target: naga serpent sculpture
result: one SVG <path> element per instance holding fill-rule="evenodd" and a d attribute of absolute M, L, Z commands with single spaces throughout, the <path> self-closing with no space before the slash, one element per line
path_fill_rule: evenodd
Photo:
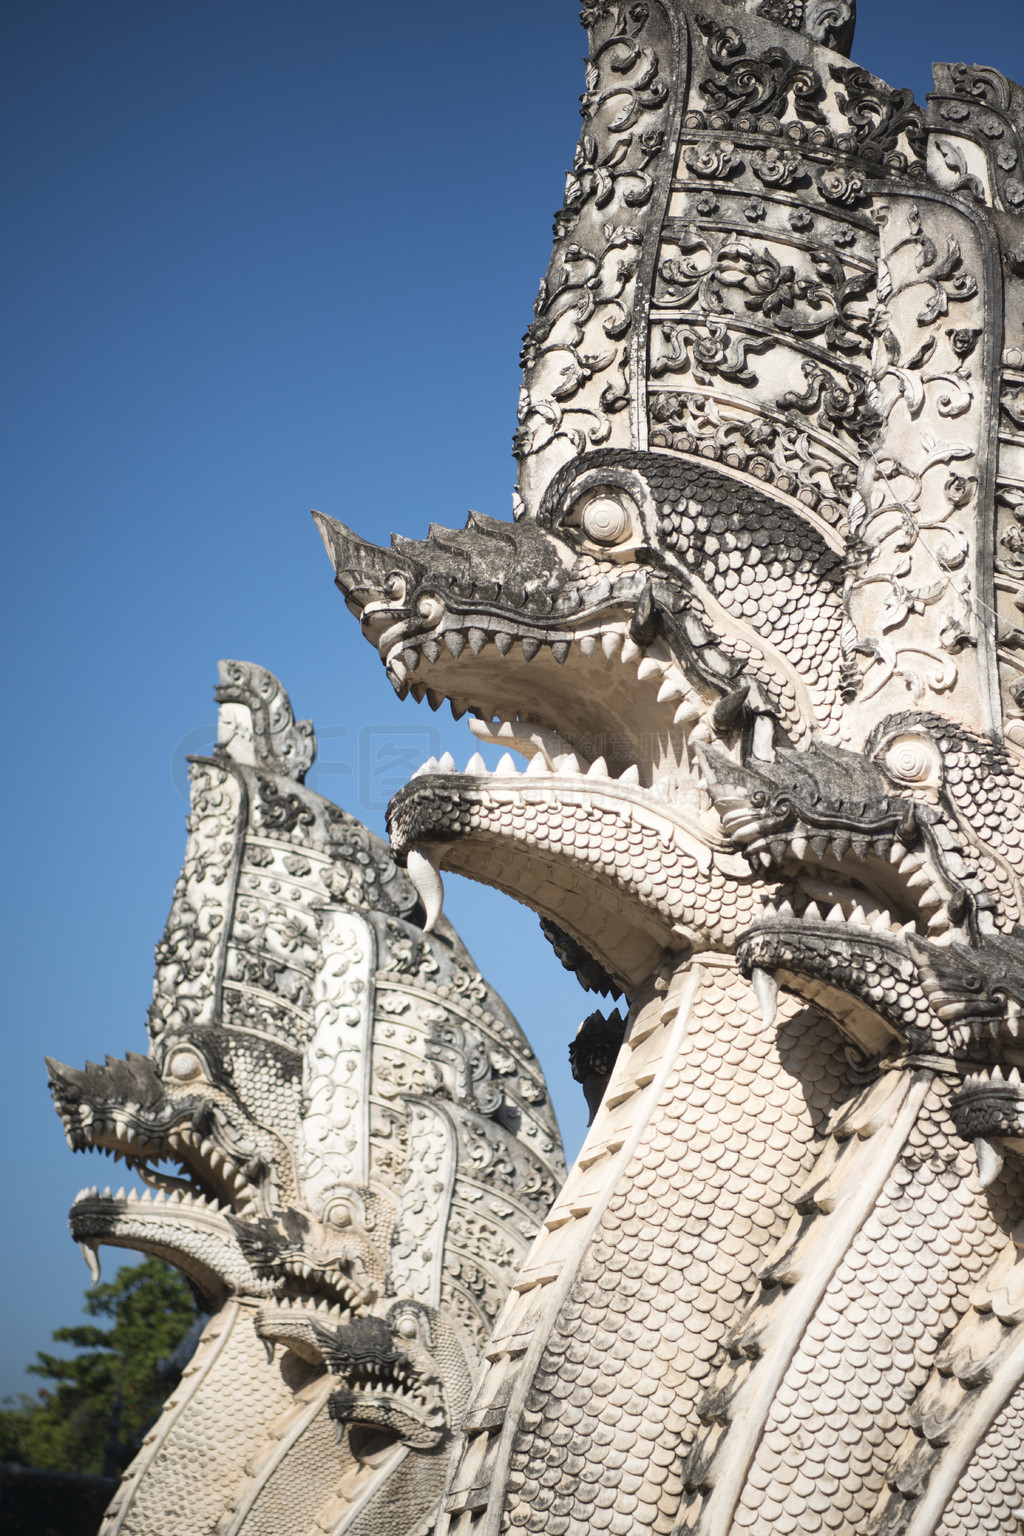
<path fill-rule="evenodd" d="M 454 1430 L 497 1313 L 565 1171 L 542 1074 L 514 1019 L 486 983 L 447 923 L 428 938 L 418 895 L 378 837 L 303 784 L 317 747 L 311 721 L 295 721 L 285 690 L 267 670 L 246 663 L 221 662 L 219 742 L 212 756 L 191 759 L 191 812 L 185 861 L 158 956 L 149 1051 L 77 1070 L 49 1060 L 52 1091 L 72 1149 L 111 1153 L 149 1186 L 144 1193 L 82 1190 L 69 1220 L 95 1271 L 98 1244 L 139 1250 L 171 1261 L 189 1281 L 208 1320 L 183 1376 L 126 1474 L 102 1525 L 103 1536 L 413 1536 L 432 1527 Z"/>
<path fill-rule="evenodd" d="M 439 922 L 442 867 L 490 883 L 536 908 L 559 955 L 589 988 L 625 995 L 626 1019 L 590 1020 L 573 1061 L 596 1111 L 585 1143 L 502 1309 L 456 1443 L 437 1536 L 644 1535 L 1019 1536 L 1024 1508 L 1024 628 L 1024 91 L 992 69 L 939 64 L 927 109 L 850 62 L 854 6 L 847 0 L 615 0 L 590 5 L 583 132 L 524 350 L 515 521 L 483 517 L 381 550 L 317 513 L 339 587 L 400 695 L 450 705 L 481 741 L 510 749 L 496 766 L 428 762 L 390 805 L 391 845 Z"/>

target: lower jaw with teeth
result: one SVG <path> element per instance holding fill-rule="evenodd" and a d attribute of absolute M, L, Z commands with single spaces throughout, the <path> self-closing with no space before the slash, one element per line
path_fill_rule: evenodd
<path fill-rule="evenodd" d="M 1024 1086 L 1017 1068 L 1010 1069 L 1005 1076 L 998 1066 L 966 1076 L 959 1094 L 953 1099 L 952 1108 L 954 1122 L 960 1135 L 967 1141 L 973 1141 L 978 1161 L 978 1175 L 983 1188 L 993 1183 L 1001 1171 L 1006 1153 L 1013 1152 L 1019 1160 L 1024 1158 Z"/>
<path fill-rule="evenodd" d="M 373 1385 L 369 1382 L 340 1388 L 330 1395 L 328 1412 L 336 1424 L 336 1437 L 340 1440 L 348 1423 L 369 1424 L 395 1433 L 402 1442 L 413 1449 L 424 1451 L 436 1448 L 445 1440 L 447 1432 L 446 1414 L 438 1402 L 423 1402 L 396 1383 Z"/>
<path fill-rule="evenodd" d="M 742 969 L 750 976 L 765 1010 L 774 1006 L 773 984 L 783 986 L 836 1018 L 840 1026 L 867 1056 L 909 1049 L 951 1056 L 953 1043 L 930 1008 L 913 961 L 897 938 L 846 927 L 839 933 L 834 924 L 778 921 L 751 929 L 739 940 L 738 953 Z"/>
<path fill-rule="evenodd" d="M 626 944 L 609 954 L 594 914 L 607 908 L 605 929 L 647 934 L 642 964 L 654 963 L 661 947 L 726 948 L 761 913 L 755 886 L 717 873 L 711 851 L 698 845 L 693 835 L 674 837 L 669 808 L 661 816 L 609 790 L 602 805 L 602 792 L 556 781 L 482 787 L 466 779 L 458 783 L 433 777 L 414 781 L 392 801 L 389 818 L 393 849 L 419 890 L 430 925 L 439 921 L 443 898 L 440 865 L 501 888 L 572 931 L 574 901 L 579 907 L 581 938 L 617 980 L 637 981 L 646 972 L 624 958 Z"/>
<path fill-rule="evenodd" d="M 130 1249 L 164 1258 L 194 1281 L 211 1302 L 218 1303 L 226 1292 L 270 1298 L 281 1288 L 281 1281 L 259 1275 L 242 1252 L 228 1220 L 229 1210 L 200 1197 L 176 1191 L 170 1195 L 92 1189 L 81 1190 L 72 1205 L 69 1222 L 73 1236 L 80 1245 L 94 1282 L 99 1278 L 99 1245 Z"/>

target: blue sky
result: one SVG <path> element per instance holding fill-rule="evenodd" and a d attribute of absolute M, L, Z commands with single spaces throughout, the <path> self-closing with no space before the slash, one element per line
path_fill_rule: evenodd
<path fill-rule="evenodd" d="M 575 142 L 585 40 L 570 3 L 366 7 L 325 0 L 100 0 L 8 6 L 3 25 L 4 204 L 3 292 L 6 705 L 6 1068 L 1 1085 L 6 1247 L 0 1289 L 9 1329 L 0 1351 L 0 1393 L 33 1386 L 21 1370 L 54 1327 L 77 1319 L 87 1275 L 64 1224 L 78 1187 L 111 1176 L 112 1164 L 68 1152 L 46 1090 L 43 1051 L 76 1064 L 144 1046 L 153 957 L 184 848 L 184 754 L 209 745 L 216 658 L 241 657 L 272 668 L 320 731 L 321 764 L 309 781 L 381 832 L 387 787 L 365 769 L 392 739 L 415 759 L 441 746 L 462 762 L 475 750 L 465 724 L 396 698 L 336 592 L 308 511 L 315 505 L 382 541 L 391 530 L 421 535 L 431 519 L 459 527 L 468 508 L 509 516 L 518 346 L 549 251 L 550 224 Z M 485 973 L 515 1010 L 541 1055 L 571 1153 L 583 1135 L 582 1099 L 565 1063 L 568 1040 L 593 1003 L 559 967 L 529 912 L 488 890 L 450 878 L 447 909 Z M 1024 80 L 1024 28 L 1018 0 L 970 8 L 950 0 L 862 0 L 856 60 L 923 99 L 932 58 L 989 62 Z"/>

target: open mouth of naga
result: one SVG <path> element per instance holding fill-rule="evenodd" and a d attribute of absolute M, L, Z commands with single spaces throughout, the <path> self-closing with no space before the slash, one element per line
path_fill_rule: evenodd
<path fill-rule="evenodd" d="M 481 878 L 534 907 L 586 946 L 616 983 L 626 988 L 651 969 L 664 947 L 716 947 L 721 925 L 712 890 L 726 871 L 747 874 L 721 834 L 694 748 L 709 735 L 718 696 L 704 696 L 688 679 L 663 643 L 639 649 L 622 614 L 595 615 L 573 638 L 521 639 L 516 643 L 528 667 L 503 666 L 503 640 L 487 637 L 493 656 L 480 690 L 488 704 L 465 703 L 476 714 L 469 728 L 480 742 L 506 749 L 493 772 L 476 752 L 460 774 L 449 756 L 424 764 L 389 807 L 389 829 L 394 853 L 420 887 L 431 921 L 440 909 L 439 867 Z M 464 706 L 457 660 L 446 641 L 446 660 L 420 660 L 432 688 L 450 698 L 456 714 Z M 596 688 L 605 705 L 602 729 L 596 734 L 581 704 Z M 480 647 L 472 678 L 476 686 L 484 653 L 473 625 L 472 642 Z"/>
<path fill-rule="evenodd" d="M 769 644 L 716 608 L 713 595 L 652 569 L 642 550 L 602 560 L 534 527 L 500 525 L 472 516 L 465 532 L 545 545 L 552 614 L 537 614 L 542 577 L 510 594 L 504 568 L 491 601 L 462 602 L 451 590 L 416 588 L 404 566 L 412 541 L 396 540 L 394 552 L 372 549 L 327 518 L 320 525 L 346 599 L 381 655 L 394 687 L 438 707 L 446 698 L 480 742 L 507 749 L 492 772 L 476 752 L 460 773 L 450 755 L 424 764 L 390 805 L 389 828 L 395 855 L 419 884 L 431 921 L 441 909 L 441 867 L 485 880 L 532 906 L 583 945 L 624 991 L 648 973 L 664 948 L 723 949 L 745 929 L 814 923 L 949 943 L 960 934 L 964 896 L 922 835 L 909 802 L 892 799 L 860 826 L 765 818 L 746 792 L 730 793 L 730 768 L 813 742 L 817 712 L 805 677 L 770 655 L 781 685 L 769 702 L 751 677 Z M 584 559 L 588 600 L 574 609 L 559 573 Z M 462 536 L 434 528 L 430 539 L 451 554 Z M 462 580 L 479 589 L 481 572 L 467 569 Z M 525 605 L 514 613 L 503 605 L 519 594 Z"/>
<path fill-rule="evenodd" d="M 613 987 L 629 993 L 668 951 L 734 950 L 769 1008 L 779 985 L 826 1009 L 864 1055 L 965 1050 L 981 1066 L 990 1052 L 1016 1052 L 1015 1015 L 985 1029 L 975 1001 L 943 993 L 941 951 L 956 955 L 993 934 L 991 901 L 933 808 L 896 792 L 886 777 L 886 733 L 867 757 L 830 746 L 826 729 L 837 685 L 807 654 L 785 654 L 773 638 L 806 595 L 796 563 L 790 571 L 701 513 L 692 498 L 661 507 L 653 524 L 634 475 L 629 495 L 567 492 L 561 525 L 499 524 L 472 514 L 463 532 L 434 528 L 425 542 L 396 539 L 391 550 L 376 549 L 328 518 L 318 519 L 343 594 L 381 656 L 394 688 L 438 707 L 446 698 L 481 743 L 506 749 L 493 772 L 476 752 L 460 773 L 450 755 L 424 764 L 388 808 L 392 848 L 421 890 L 430 923 L 442 909 L 442 868 L 483 880 L 531 906 L 589 956 Z M 745 621 L 742 577 L 763 578 L 758 560 L 782 589 L 779 613 Z M 702 537 L 700 579 L 665 560 L 666 537 L 682 518 L 686 538 Z M 798 536 L 826 572 L 832 556 L 803 529 Z M 822 631 L 835 620 L 823 582 Z M 606 552 L 596 548 L 595 533 L 620 540 Z M 619 471 L 611 462 L 591 478 L 607 482 Z"/>
<path fill-rule="evenodd" d="M 104 1154 L 142 1182 L 144 1189 L 93 1185 L 79 1191 L 70 1210 L 70 1226 L 96 1281 L 99 1277 L 99 1245 L 141 1249 L 175 1264 L 211 1304 L 233 1289 L 268 1298 L 321 1299 L 332 1314 L 343 1315 L 366 1300 L 367 1288 L 358 1235 L 330 1231 L 297 1212 L 274 1212 L 267 1201 L 270 1170 L 256 1148 L 234 1129 L 222 1107 L 195 1095 L 169 1100 L 148 1058 L 130 1052 L 124 1061 L 109 1057 L 104 1067 L 89 1063 L 83 1072 L 48 1059 L 52 1088 L 72 1150 Z M 238 1144 L 235 1156 L 216 1143 L 230 1138 Z M 121 1089 L 119 1102 L 110 1090 Z"/>
<path fill-rule="evenodd" d="M 171 1201 L 189 1200 L 242 1216 L 255 1216 L 260 1210 L 260 1184 L 266 1171 L 257 1155 L 241 1165 L 226 1154 L 205 1131 L 217 1113 L 205 1100 L 191 1095 L 176 1104 L 166 1098 L 149 1058 L 130 1052 L 123 1061 L 108 1056 L 104 1068 L 89 1062 L 83 1072 L 46 1058 L 69 1144 L 74 1151 L 96 1151 L 122 1164 L 148 1187 L 141 1199 Z M 127 1090 L 139 1104 L 103 1100 L 102 1090 L 127 1078 Z"/>

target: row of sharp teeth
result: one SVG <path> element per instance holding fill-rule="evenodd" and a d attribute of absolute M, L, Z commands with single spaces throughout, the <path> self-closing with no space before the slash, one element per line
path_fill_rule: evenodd
<path fill-rule="evenodd" d="M 927 854 L 903 847 L 903 843 L 893 843 L 884 856 L 904 879 L 904 884 L 923 912 L 940 912 L 946 905 L 946 896 L 936 882 L 938 878 Z M 868 855 L 866 851 L 858 853 L 858 843 L 871 842 L 865 837 L 859 840 L 856 834 L 846 834 L 838 840 L 824 833 L 816 837 L 812 834 L 786 838 L 786 853 L 794 859 L 803 860 L 810 854 L 815 859 L 823 859 L 830 853 L 841 863 L 851 853 L 862 859 Z M 771 837 L 758 837 L 745 845 L 747 854 L 766 853 Z M 727 811 L 722 817 L 722 826 L 732 839 L 737 840 L 737 826 L 728 824 L 738 814 Z M 943 916 L 941 927 L 949 926 Z"/>
<path fill-rule="evenodd" d="M 962 1089 L 982 1089 L 990 1086 L 997 1085 L 1018 1088 L 1024 1087 L 1019 1070 L 1014 1067 L 1009 1069 L 1005 1077 L 997 1064 L 990 1069 L 967 1075 L 963 1080 Z"/>
<path fill-rule="evenodd" d="M 386 630 L 380 639 L 391 654 L 388 663 L 393 669 L 401 664 L 407 672 L 417 670 L 420 651 L 432 662 L 439 658 L 442 641 L 454 659 L 458 660 L 468 645 L 474 655 L 479 655 L 488 643 L 494 643 L 501 656 L 506 656 L 516 643 L 516 636 L 508 631 L 487 631 L 475 625 L 465 629 L 447 628 L 438 635 L 428 636 L 419 640 L 418 646 L 401 641 L 396 645 L 388 644 L 391 639 Z M 530 662 L 542 648 L 550 648 L 557 663 L 564 664 L 573 645 L 578 645 L 584 656 L 591 657 L 599 646 L 608 659 L 618 656 L 625 664 L 642 656 L 641 648 L 624 629 L 605 628 L 598 632 L 590 631 L 580 634 L 560 635 L 556 638 L 523 635 L 518 641 L 525 660 Z"/>
<path fill-rule="evenodd" d="M 555 660 L 562 665 L 575 644 L 584 657 L 590 658 L 600 649 L 605 658 L 627 664 L 636 663 L 637 682 L 658 685 L 657 703 L 678 703 L 674 715 L 675 724 L 692 723 L 703 711 L 685 677 L 672 660 L 645 652 L 624 630 L 606 629 L 598 634 L 592 632 L 551 641 L 526 637 L 519 641 L 526 661 L 531 660 L 543 646 L 549 647 Z M 412 695 L 419 701 L 425 699 L 435 711 L 444 701 L 444 695 L 420 683 L 410 682 L 410 674 L 418 668 L 421 651 L 433 662 L 440 653 L 440 641 L 427 638 L 418 649 L 395 647 L 386 661 L 389 672 L 401 683 L 409 682 Z M 488 635 L 485 631 L 472 629 L 468 632 L 471 649 L 478 655 L 489 639 L 493 638 L 501 656 L 507 655 L 516 637 L 509 635 Z M 452 655 L 457 658 L 465 647 L 465 636 L 461 645 L 455 640 L 460 631 L 445 631 L 443 637 Z"/>
<path fill-rule="evenodd" d="M 237 1198 L 250 1193 L 251 1187 L 246 1179 L 209 1139 L 201 1136 L 188 1127 L 181 1127 L 167 1139 L 172 1151 L 177 1144 L 191 1147 L 203 1160 L 213 1175 L 225 1183 L 232 1198 Z"/>
<path fill-rule="evenodd" d="M 145 1182 L 146 1172 L 138 1165 L 148 1158 L 174 1157 L 181 1165 L 185 1177 L 193 1179 L 198 1175 L 177 1152 L 182 1146 L 190 1148 L 200 1157 L 211 1176 L 226 1185 L 228 1198 L 243 1208 L 255 1203 L 255 1193 L 247 1180 L 208 1138 L 203 1137 L 188 1127 L 179 1127 L 163 1137 L 140 1139 L 127 1116 L 115 1114 L 101 1119 L 90 1117 L 87 1126 L 91 1141 L 87 1146 L 77 1145 L 69 1132 L 68 1139 L 74 1150 L 81 1152 L 97 1151 L 114 1158 L 116 1162 L 125 1161 Z M 100 1145 L 96 1139 L 101 1136 L 115 1136 L 128 1145 L 127 1149 Z M 156 1178 L 161 1177 L 157 1171 L 152 1170 Z"/>
<path fill-rule="evenodd" d="M 942 933 L 951 927 L 947 911 L 947 898 L 937 882 L 938 878 L 926 852 L 909 850 L 897 841 L 888 849 L 887 860 L 903 880 L 906 892 L 913 896 L 916 906 L 925 914 L 930 914 L 926 927 L 930 933 Z M 857 849 L 840 844 L 837 848 L 830 839 L 799 836 L 788 839 L 786 846 L 788 854 L 802 862 L 810 852 L 815 859 L 821 859 L 831 852 L 840 863 L 850 850 L 855 853 Z M 865 923 L 869 927 L 882 929 L 883 923 L 862 913 L 857 918 L 852 915 L 845 921 Z M 894 931 L 915 932 L 915 924 L 893 924 Z M 822 920 L 833 921 L 844 920 L 833 915 L 839 909 L 835 907 Z M 762 839 L 747 846 L 748 854 L 766 843 Z M 815 914 L 808 910 L 802 916 L 814 918 Z M 892 923 L 892 918 L 886 917 L 885 927 Z M 728 817 L 722 817 L 724 826 Z"/>
<path fill-rule="evenodd" d="M 277 1299 L 264 1310 L 267 1322 L 272 1319 L 273 1314 L 286 1311 L 301 1315 L 311 1312 L 339 1322 L 348 1316 L 351 1310 L 347 1307 L 321 1297 L 305 1296 L 307 1297 L 284 1297 Z"/>
<path fill-rule="evenodd" d="M 325 1277 L 325 1265 L 290 1256 L 285 1256 L 283 1263 L 289 1273 L 300 1275 L 303 1279 L 307 1279 L 315 1275 L 319 1277 Z M 337 1276 L 328 1276 L 326 1277 L 336 1281 Z"/>
<path fill-rule="evenodd" d="M 98 1145 L 80 1146 L 74 1147 L 77 1152 L 95 1152 L 107 1157 L 111 1157 L 116 1162 L 132 1163 L 144 1154 L 129 1153 L 113 1147 Z"/>
<path fill-rule="evenodd" d="M 509 751 L 503 754 L 494 770 L 488 769 L 481 755 L 478 751 L 472 755 L 463 771 L 464 775 L 484 777 L 503 777 L 508 776 L 537 777 L 554 774 L 582 775 L 594 779 L 611 779 L 605 758 L 601 756 L 585 767 L 573 752 L 558 754 L 549 763 L 540 751 L 530 759 L 522 773 Z M 455 774 L 459 773 L 454 758 L 446 751 L 439 760 L 432 757 L 411 775 L 413 779 L 429 774 Z M 637 764 L 632 764 L 614 781 L 625 785 L 640 785 L 640 773 Z"/>
<path fill-rule="evenodd" d="M 134 1189 L 126 1191 L 124 1185 L 114 1193 L 108 1185 L 101 1191 L 96 1185 L 79 1191 L 75 1198 L 74 1205 L 85 1199 L 100 1199 L 122 1201 L 128 1204 L 146 1204 L 166 1206 L 197 1206 L 209 1211 L 228 1214 L 233 1210 L 229 1202 L 220 1203 L 210 1199 L 198 1192 L 194 1193 L 177 1190 L 167 1192 L 147 1189 L 140 1193 Z"/>
<path fill-rule="evenodd" d="M 285 1278 L 290 1277 L 306 1280 L 315 1279 L 322 1285 L 329 1287 L 336 1295 L 342 1298 L 341 1304 L 347 1309 L 368 1304 L 373 1300 L 375 1294 L 371 1285 L 360 1290 L 356 1282 L 328 1264 L 310 1262 L 290 1253 L 280 1260 L 280 1268 Z"/>
<path fill-rule="evenodd" d="M 345 1368 L 339 1373 L 345 1376 L 352 1390 L 358 1390 L 362 1383 L 371 1383 L 380 1391 L 400 1396 L 404 1396 L 410 1387 L 416 1383 L 416 1377 L 399 1366 L 383 1365 L 372 1362 L 360 1362 L 358 1366 Z"/>
<path fill-rule="evenodd" d="M 789 900 L 783 900 L 779 905 L 771 902 L 765 903 L 763 920 L 822 922 L 855 926 L 882 933 L 916 933 L 916 928 L 913 922 L 902 924 L 895 922 L 890 913 L 883 909 L 868 914 L 860 904 L 854 903 L 848 913 L 843 904 L 837 903 L 827 910 L 814 901 L 809 901 L 804 909 L 798 914 Z"/>

